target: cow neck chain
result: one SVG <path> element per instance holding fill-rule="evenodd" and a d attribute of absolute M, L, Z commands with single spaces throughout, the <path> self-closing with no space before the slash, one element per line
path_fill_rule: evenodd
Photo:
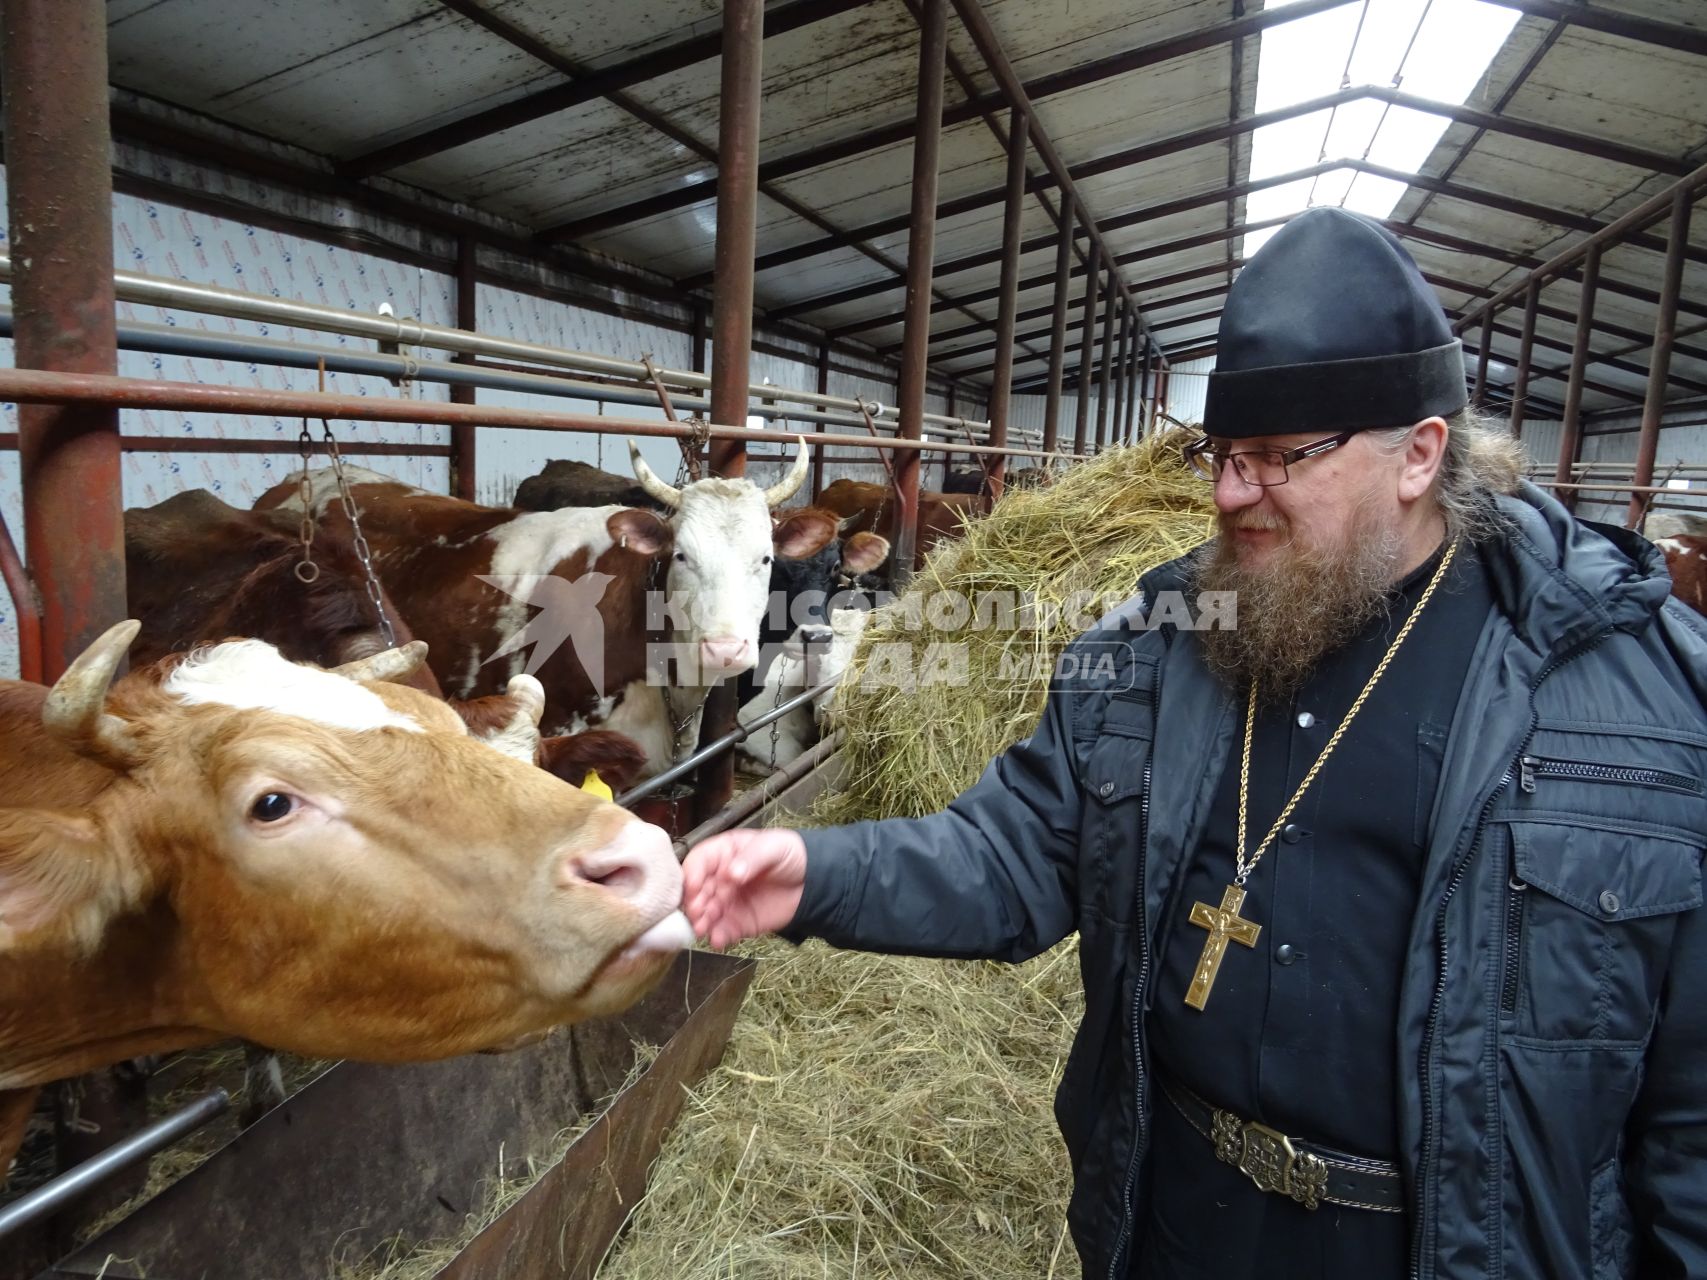
<path fill-rule="evenodd" d="M 1258 682 L 1253 679 L 1248 700 L 1241 768 L 1234 886 L 1242 889 L 1251 873 L 1275 839 L 1310 785 L 1333 752 L 1383 675 L 1449 569 L 1459 544 L 1454 539 L 1421 596 L 1353 703 L 1261 842 L 1252 851 L 1246 849 L 1250 763 L 1258 696 Z"/>
<path fill-rule="evenodd" d="M 388 649 L 396 647 L 397 641 L 389 615 L 383 604 L 383 594 L 372 561 L 370 547 L 361 528 L 358 509 L 353 497 L 338 446 L 327 419 L 322 418 L 324 447 L 330 459 L 342 507 L 351 527 L 353 544 L 364 572 L 365 588 Z M 296 577 L 305 584 L 314 582 L 319 576 L 319 567 L 312 557 L 312 544 L 318 531 L 309 472 L 313 448 L 313 440 L 305 417 L 298 437 L 299 449 L 303 463 L 299 484 L 299 497 L 304 511 L 299 530 L 304 556 L 295 567 Z"/>

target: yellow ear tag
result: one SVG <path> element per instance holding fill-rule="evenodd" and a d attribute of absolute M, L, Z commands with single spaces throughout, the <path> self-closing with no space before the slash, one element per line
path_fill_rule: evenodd
<path fill-rule="evenodd" d="M 581 785 L 581 789 L 607 801 L 613 800 L 613 791 L 599 776 L 596 770 L 589 768 Z"/>

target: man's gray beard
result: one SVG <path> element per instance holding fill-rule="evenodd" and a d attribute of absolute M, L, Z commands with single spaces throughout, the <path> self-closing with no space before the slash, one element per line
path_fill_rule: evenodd
<path fill-rule="evenodd" d="M 1290 702 L 1323 657 L 1346 645 L 1389 606 L 1388 592 L 1394 583 L 1402 544 L 1398 533 L 1360 510 L 1339 546 L 1323 550 L 1281 546 L 1261 569 L 1242 566 L 1225 517 L 1219 539 L 1204 547 L 1196 585 L 1200 591 L 1236 592 L 1236 628 L 1209 628 L 1198 633 L 1209 668 L 1234 690 L 1244 690 L 1253 679 L 1258 680 L 1259 698 L 1265 704 Z"/>

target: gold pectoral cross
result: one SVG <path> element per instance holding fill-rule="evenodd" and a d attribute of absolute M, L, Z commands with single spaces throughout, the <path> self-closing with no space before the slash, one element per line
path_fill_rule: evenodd
<path fill-rule="evenodd" d="M 1229 940 L 1236 941 L 1247 947 L 1254 947 L 1262 927 L 1239 915 L 1246 892 L 1236 885 L 1229 885 L 1225 891 L 1219 909 L 1202 902 L 1194 903 L 1189 918 L 1191 923 L 1210 931 L 1184 1001 L 1200 1011 L 1204 1008 L 1214 983 Z"/>

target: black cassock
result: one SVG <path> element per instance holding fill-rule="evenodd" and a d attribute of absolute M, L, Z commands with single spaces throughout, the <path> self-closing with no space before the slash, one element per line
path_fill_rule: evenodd
<path fill-rule="evenodd" d="M 1164 921 L 1149 1028 L 1157 1069 L 1206 1101 L 1299 1139 L 1374 1159 L 1395 1160 L 1397 1145 L 1395 1031 L 1398 985 L 1415 907 L 1444 745 L 1473 649 L 1493 603 L 1481 559 L 1462 545 L 1447 575 L 1351 726 L 1247 881 L 1242 914 L 1262 927 L 1254 948 L 1230 943 L 1203 1011 L 1183 1003 L 1208 932 L 1188 920 L 1194 902 L 1218 906 L 1234 877 L 1244 706 L 1207 827 Z M 1145 1280 L 1220 1280 L 1402 1276 L 1407 1266 L 1409 1215 L 1325 1204 L 1311 1211 L 1282 1195 L 1264 1192 L 1215 1153 L 1158 1089 L 1155 1096 L 1150 1215 L 1145 1250 L 1134 1271 Z M 1438 567 L 1445 547 L 1394 589 L 1391 609 L 1321 665 L 1290 705 L 1259 708 L 1252 748 L 1247 841 L 1261 840 L 1331 737 Z"/>

